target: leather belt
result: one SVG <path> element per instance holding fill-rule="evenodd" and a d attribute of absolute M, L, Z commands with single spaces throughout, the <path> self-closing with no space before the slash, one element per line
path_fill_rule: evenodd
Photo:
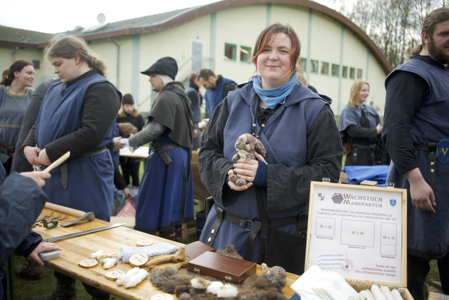
<path fill-rule="evenodd" d="M 436 169 L 437 151 L 438 143 L 420 144 L 415 144 L 414 142 L 414 146 L 416 150 L 421 151 L 427 151 L 428 153 L 427 179 L 427 182 L 434 191 L 436 187 Z"/>
<path fill-rule="evenodd" d="M 61 177 L 62 185 L 65 190 L 67 190 L 68 182 L 68 172 L 67 161 L 60 165 Z M 83 158 L 88 157 L 95 156 L 102 153 L 106 151 L 108 149 L 105 147 L 101 147 L 94 150 L 83 154 L 76 158 Z"/>
<path fill-rule="evenodd" d="M 179 147 L 179 145 L 175 143 L 169 143 L 154 142 L 150 143 L 150 153 L 147 163 L 147 171 L 148 171 L 151 158 L 154 152 L 157 152 L 166 165 L 169 165 L 172 161 L 171 159 L 166 152 L 168 150 L 173 149 Z"/>
<path fill-rule="evenodd" d="M 248 220 L 235 215 L 233 215 L 226 211 L 216 204 L 214 206 L 216 210 L 217 216 L 213 224 L 210 232 L 207 239 L 207 245 L 212 246 L 214 240 L 221 225 L 225 219 L 238 226 L 245 229 L 250 232 L 248 239 L 247 247 L 244 259 L 247 260 L 252 260 L 254 249 L 254 243 L 256 236 L 260 233 L 262 226 L 262 222 L 258 220 Z M 287 226 L 288 225 L 297 224 L 300 216 L 292 216 L 290 217 L 280 218 L 276 219 L 272 219 L 268 221 L 268 228 Z M 305 216 L 306 221 L 307 223 L 307 216 Z M 297 231 L 297 236 L 299 233 Z"/>

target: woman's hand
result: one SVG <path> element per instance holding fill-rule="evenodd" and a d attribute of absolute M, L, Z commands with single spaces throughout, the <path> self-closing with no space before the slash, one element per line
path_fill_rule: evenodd
<path fill-rule="evenodd" d="M 380 134 L 382 132 L 383 128 L 383 127 L 380 123 L 376 126 L 377 134 Z"/>
<path fill-rule="evenodd" d="M 240 178 L 244 179 L 249 183 L 245 186 L 237 186 L 229 181 L 229 185 L 231 189 L 237 190 L 242 191 L 240 190 L 245 190 L 251 186 L 255 178 L 259 164 L 258 160 L 262 161 L 266 163 L 262 155 L 259 154 L 255 152 L 254 153 L 257 160 L 241 159 L 237 160 L 234 165 L 234 169 L 228 170 L 228 176 L 234 173 L 238 175 Z M 243 189 L 237 189 L 239 188 L 245 188 Z"/>
<path fill-rule="evenodd" d="M 228 185 L 230 189 L 237 191 L 242 191 L 246 190 L 254 184 L 252 182 L 248 182 L 245 186 L 238 186 L 233 183 L 234 182 L 228 181 Z M 236 174 L 236 173 L 233 168 L 228 171 L 228 175 Z"/>
<path fill-rule="evenodd" d="M 46 153 L 46 150 L 44 149 L 41 151 L 40 152 L 38 157 L 39 163 L 40 164 L 44 164 L 42 165 L 48 166 L 52 163 L 51 162 L 48 157 Z"/>
<path fill-rule="evenodd" d="M 39 161 L 38 157 L 40 152 L 41 152 L 41 149 L 37 147 L 26 146 L 24 149 L 24 154 L 30 164 L 33 165 L 37 166 L 41 164 Z"/>
<path fill-rule="evenodd" d="M 34 250 L 29 256 L 29 258 L 30 258 L 37 262 L 39 265 L 44 266 L 44 262 L 42 261 L 38 255 L 39 253 L 47 251 L 58 250 L 62 250 L 60 247 L 53 243 L 47 243 L 41 242 Z"/>

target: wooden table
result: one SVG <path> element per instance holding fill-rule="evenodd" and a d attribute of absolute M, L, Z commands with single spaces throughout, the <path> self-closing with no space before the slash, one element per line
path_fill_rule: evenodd
<path fill-rule="evenodd" d="M 128 264 L 119 264 L 111 269 L 105 270 L 99 265 L 94 268 L 89 269 L 85 269 L 78 266 L 78 262 L 89 257 L 90 253 L 102 250 L 106 253 L 117 254 L 120 246 L 135 247 L 135 242 L 143 239 L 150 240 L 156 243 L 164 242 L 179 246 L 185 245 L 172 241 L 124 227 L 115 228 L 56 242 L 57 245 L 62 248 L 61 257 L 45 262 L 46 266 L 102 290 L 125 299 L 150 299 L 152 295 L 163 293 L 152 285 L 148 278 L 134 288 L 127 289 L 122 286 L 118 286 L 114 281 L 110 281 L 105 278 L 104 274 L 115 269 L 119 269 L 125 272 L 133 268 Z M 35 227 L 34 230 L 42 235 L 44 239 L 50 238 L 91 229 L 110 225 L 110 223 L 96 219 L 93 222 L 85 223 L 65 228 L 60 226 L 53 229 L 48 229 L 41 227 Z M 296 280 L 299 276 L 288 273 L 287 282 L 283 290 L 284 294 L 288 299 L 294 295 L 294 291 L 289 288 Z M 40 217 L 50 214 L 51 210 L 44 208 Z M 257 265 L 257 274 L 262 274 L 262 267 Z M 68 215 L 68 219 L 60 222 L 70 221 L 77 218 Z M 55 215 L 59 214 L 55 210 Z"/>

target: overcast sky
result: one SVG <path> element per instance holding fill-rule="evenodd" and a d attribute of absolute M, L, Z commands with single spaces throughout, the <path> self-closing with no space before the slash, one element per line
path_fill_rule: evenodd
<path fill-rule="evenodd" d="M 130 19 L 184 8 L 204 5 L 219 1 L 215 0 L 126 0 L 122 1 L 100 0 L 79 0 L 75 1 L 47 0 L 0 0 L 0 25 L 43 32 L 50 33 L 58 33 L 73 29 L 77 26 L 88 27 L 98 23 L 97 18 L 98 14 L 103 13 L 106 18 L 105 23 L 110 23 L 122 20 Z M 332 7 L 332 0 L 317 0 L 316 2 Z"/>

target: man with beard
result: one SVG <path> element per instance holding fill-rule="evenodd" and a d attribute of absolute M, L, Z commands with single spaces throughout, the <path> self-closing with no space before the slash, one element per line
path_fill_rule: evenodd
<path fill-rule="evenodd" d="M 211 117 L 213 112 L 218 104 L 227 96 L 229 92 L 235 90 L 237 85 L 232 79 L 225 78 L 221 75 L 216 75 L 212 70 L 208 69 L 201 69 L 198 74 L 198 81 L 206 90 L 204 97 L 206 104 L 206 112 L 208 117 Z"/>
<path fill-rule="evenodd" d="M 449 8 L 442 7 L 433 11 L 424 19 L 422 27 L 422 44 L 412 50 L 411 59 L 394 70 L 386 79 L 386 101 L 384 118 L 385 124 L 382 135 L 392 161 L 387 181 L 395 183 L 395 187 L 408 189 L 407 223 L 408 263 L 407 285 L 414 299 L 424 299 L 423 286 L 430 268 L 429 263 L 432 258 L 437 260 L 443 292 L 449 295 L 449 223 L 447 219 L 449 212 L 449 186 L 446 181 L 449 176 L 449 121 L 448 117 L 449 107 L 449 73 L 447 69 L 449 61 Z"/>

